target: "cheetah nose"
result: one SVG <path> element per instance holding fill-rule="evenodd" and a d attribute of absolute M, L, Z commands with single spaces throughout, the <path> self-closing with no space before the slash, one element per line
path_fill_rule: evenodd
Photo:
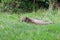
<path fill-rule="evenodd" d="M 22 21 L 23 23 L 23 20 Z"/>

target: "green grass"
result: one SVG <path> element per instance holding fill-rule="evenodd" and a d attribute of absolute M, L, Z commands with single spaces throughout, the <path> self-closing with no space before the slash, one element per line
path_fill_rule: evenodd
<path fill-rule="evenodd" d="M 17 15 L 19 14 L 12 14 L 4 13 L 0 13 L 0 40 L 60 40 L 60 14 L 59 13 L 60 11 L 56 12 L 54 12 L 50 13 L 49 11 L 39 11 L 35 12 L 22 14 Z M 21 22 L 21 17 L 24 17 L 22 16 L 26 16 L 30 18 L 33 18 L 47 20 L 53 20 L 51 21 L 55 23 L 52 24 L 46 25 L 38 25 L 29 23 Z M 55 15 L 55 13 L 56 13 L 56 14 Z"/>

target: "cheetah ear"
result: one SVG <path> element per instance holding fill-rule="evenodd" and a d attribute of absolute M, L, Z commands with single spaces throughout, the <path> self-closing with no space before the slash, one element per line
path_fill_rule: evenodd
<path fill-rule="evenodd" d="M 26 21 L 28 19 L 26 16 Z"/>

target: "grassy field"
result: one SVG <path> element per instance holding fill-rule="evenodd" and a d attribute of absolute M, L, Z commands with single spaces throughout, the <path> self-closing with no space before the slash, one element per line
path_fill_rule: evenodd
<path fill-rule="evenodd" d="M 0 40 L 60 40 L 60 12 L 59 14 L 60 11 L 56 12 L 58 11 L 51 11 L 53 12 L 45 11 L 41 11 L 43 10 L 35 12 L 22 14 L 17 15 L 19 14 L 15 14 L 1 13 L 0 11 Z M 21 17 L 24 17 L 22 16 L 26 16 L 30 18 L 40 19 L 45 20 L 50 20 L 54 23 L 53 24 L 45 25 L 38 25 L 29 23 L 21 22 Z"/>

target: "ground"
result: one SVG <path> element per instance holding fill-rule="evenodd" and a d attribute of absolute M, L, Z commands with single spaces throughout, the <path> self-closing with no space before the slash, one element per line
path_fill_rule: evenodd
<path fill-rule="evenodd" d="M 26 13 L 22 14 L 22 13 L 18 15 L 19 14 L 16 14 L 12 13 L 14 14 L 4 13 L 0 12 L 0 40 L 60 40 L 60 14 L 59 13 L 60 11 L 56 12 L 56 11 L 51 12 L 47 11 L 49 10 L 45 11 L 40 10 L 40 11 L 30 13 Z M 54 23 L 53 24 L 45 25 L 38 25 L 29 23 L 21 22 L 21 17 L 24 17 L 22 16 L 26 16 L 30 18 L 33 18 L 45 20 L 50 20 Z"/>

